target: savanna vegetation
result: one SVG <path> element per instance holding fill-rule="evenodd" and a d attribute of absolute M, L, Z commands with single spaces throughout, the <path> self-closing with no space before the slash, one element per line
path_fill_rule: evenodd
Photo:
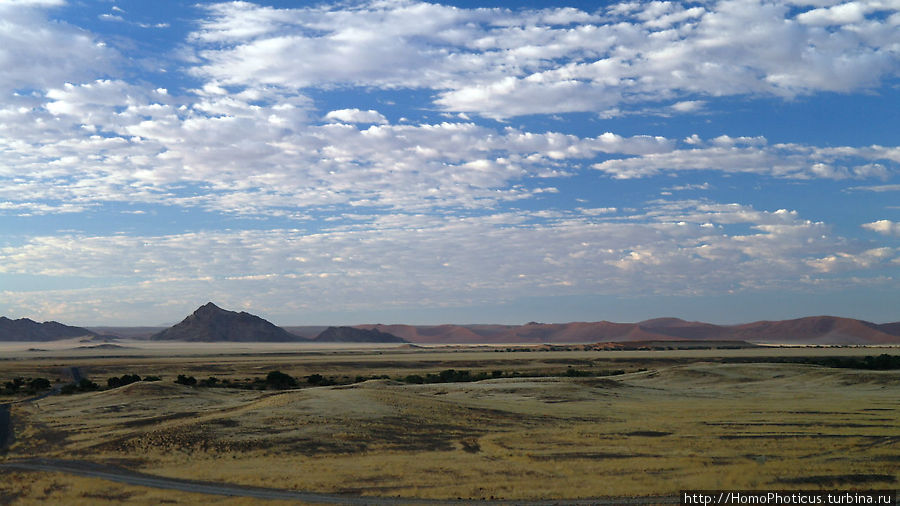
<path fill-rule="evenodd" d="M 356 495 L 509 500 L 674 494 L 683 489 L 896 488 L 900 480 L 900 440 L 895 427 L 900 426 L 900 371 L 882 367 L 886 360 L 870 350 L 807 350 L 602 353 L 594 351 L 496 352 L 475 350 L 421 351 L 339 351 L 286 355 L 196 356 L 156 358 L 76 359 L 70 361 L 107 388 L 94 390 L 89 384 L 78 395 L 49 397 L 13 408 L 17 436 L 3 459 L 43 456 L 105 462 L 156 475 L 258 486 Z M 46 474 L 30 480 L 20 473 L 1 490 L 25 504 L 51 501 L 82 504 L 105 495 L 134 502 L 187 501 L 187 495 Z M 16 378 L 40 377 L 42 362 L 7 362 Z M 60 489 L 48 491 L 28 483 L 45 483 Z"/>

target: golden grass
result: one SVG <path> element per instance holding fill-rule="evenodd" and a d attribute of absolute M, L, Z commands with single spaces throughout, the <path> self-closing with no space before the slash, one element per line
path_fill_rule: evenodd
<path fill-rule="evenodd" d="M 47 398 L 32 405 L 14 407 L 19 433 L 8 457 L 36 455 L 112 461 L 144 472 L 167 476 L 310 491 L 429 498 L 491 498 L 522 499 L 669 494 L 685 489 L 834 488 L 895 488 L 900 478 L 900 405 L 900 371 L 859 371 L 792 364 L 736 364 L 650 362 L 650 370 L 605 378 L 513 378 L 470 383 L 410 385 L 381 380 L 352 385 L 272 392 L 192 388 L 165 382 L 134 384 L 109 391 Z M 408 363 L 446 369 L 448 362 L 431 361 L 433 355 L 410 356 L 402 360 L 382 355 L 350 364 L 347 358 L 276 364 L 289 371 L 327 367 L 336 374 L 409 373 Z M 266 372 L 271 364 L 257 357 L 243 362 L 237 357 L 207 366 L 238 377 Z M 548 368 L 554 359 L 594 360 L 593 351 L 567 356 L 525 353 L 504 369 Z M 28 501 L 39 502 L 44 489 L 24 486 L 10 489 Z M 187 365 L 173 360 L 159 366 L 169 376 L 184 367 L 203 367 L 191 359 Z M 467 360 L 487 371 L 498 366 L 447 353 L 449 364 Z M 482 353 L 492 360 L 509 360 L 511 354 Z M 86 488 L 120 487 L 97 479 Z M 171 493 L 131 487 L 158 498 Z M 82 479 L 52 475 L 62 483 Z M 78 496 L 68 488 L 51 493 Z"/>

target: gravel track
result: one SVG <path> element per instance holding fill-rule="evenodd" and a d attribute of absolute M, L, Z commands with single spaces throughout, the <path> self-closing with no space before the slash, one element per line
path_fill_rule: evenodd
<path fill-rule="evenodd" d="M 621 497 L 569 500 L 516 501 L 490 500 L 483 501 L 470 499 L 439 500 L 393 497 L 369 497 L 307 492 L 292 490 L 255 487 L 163 477 L 132 471 L 116 466 L 76 460 L 35 458 L 0 462 L 0 469 L 14 469 L 28 471 L 59 472 L 81 476 L 97 478 L 133 485 L 195 493 L 272 500 L 290 500 L 318 504 L 377 505 L 424 504 L 465 504 L 554 505 L 631 505 L 679 504 L 678 496 Z"/>

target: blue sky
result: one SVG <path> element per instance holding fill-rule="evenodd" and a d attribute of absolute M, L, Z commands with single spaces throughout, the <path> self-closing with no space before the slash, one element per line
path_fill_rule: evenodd
<path fill-rule="evenodd" d="M 0 314 L 85 325 L 151 325 L 175 322 L 206 301 L 264 316 L 279 324 L 448 323 L 602 320 L 633 321 L 665 315 L 723 323 L 829 314 L 886 322 L 899 320 L 900 216 L 900 4 L 892 0 L 842 2 L 830 0 L 666 2 L 417 2 L 413 1 L 217 3 L 117 1 L 16 0 L 0 4 L 0 233 Z"/>

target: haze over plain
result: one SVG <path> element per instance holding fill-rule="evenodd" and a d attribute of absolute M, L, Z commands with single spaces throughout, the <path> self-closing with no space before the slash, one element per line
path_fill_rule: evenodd
<path fill-rule="evenodd" d="M 0 4 L 0 248 L 0 314 L 81 325 L 171 324 L 208 299 L 282 324 L 628 321 L 671 315 L 721 324 L 829 313 L 884 323 L 897 320 L 900 218 L 898 214 L 900 11 L 896 3 L 876 1 L 676 2 L 590 3 L 377 1 L 333 4 L 156 2 L 68 3 L 61 0 L 25 0 Z"/>

